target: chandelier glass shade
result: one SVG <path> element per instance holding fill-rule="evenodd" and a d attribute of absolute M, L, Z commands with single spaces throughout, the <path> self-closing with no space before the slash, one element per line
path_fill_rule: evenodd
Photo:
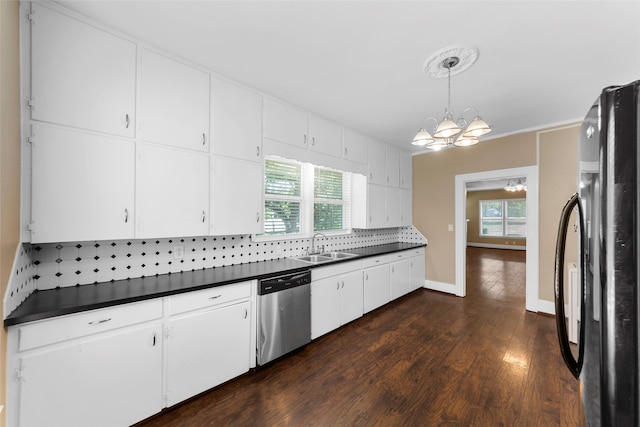
<path fill-rule="evenodd" d="M 472 107 L 466 108 L 458 118 L 454 119 L 451 107 L 451 69 L 459 63 L 459 57 L 447 57 L 441 64 L 441 67 L 447 69 L 448 85 L 448 104 L 443 118 L 440 122 L 434 116 L 429 116 L 423 120 L 423 125 L 428 120 L 434 120 L 435 126 L 431 132 L 426 127 L 422 127 L 411 142 L 412 145 L 424 147 L 436 151 L 452 146 L 456 146 L 461 147 L 474 145 L 478 143 L 480 137 L 491 132 L 492 128 L 479 115 L 476 109 Z M 475 113 L 472 115 L 468 115 L 470 122 L 464 116 L 471 111 Z"/>

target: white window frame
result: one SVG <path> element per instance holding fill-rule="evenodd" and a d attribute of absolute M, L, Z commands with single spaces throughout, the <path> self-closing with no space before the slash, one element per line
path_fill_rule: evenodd
<path fill-rule="evenodd" d="M 479 213 L 478 236 L 482 238 L 509 238 L 526 239 L 526 232 L 522 235 L 516 235 L 506 234 L 507 223 L 510 218 L 506 215 L 508 211 L 507 208 L 507 203 L 514 201 L 524 201 L 526 204 L 526 198 L 515 198 L 511 199 L 494 199 L 480 200 L 479 205 Z M 500 218 L 494 217 L 488 217 L 485 219 L 500 219 L 502 222 L 502 235 L 488 235 L 482 234 L 482 226 L 484 217 L 483 216 L 483 203 L 494 203 L 498 202 L 502 203 L 502 215 Z M 527 219 L 525 215 L 525 225 L 527 221 Z M 514 216 L 510 219 L 516 219 Z"/>
<path fill-rule="evenodd" d="M 346 235 L 351 233 L 351 175 L 349 172 L 284 158 L 277 156 L 265 156 L 264 161 L 270 160 L 288 163 L 293 163 L 301 165 L 301 188 L 300 197 L 270 195 L 263 192 L 263 208 L 266 200 L 284 200 L 289 199 L 300 202 L 300 233 L 278 234 L 257 234 L 252 236 L 252 241 L 266 241 L 285 240 L 299 238 L 309 238 L 315 234 L 314 227 L 314 205 L 317 201 L 320 203 L 341 203 L 343 206 L 343 229 L 339 230 L 324 230 L 316 231 L 327 236 Z M 335 199 L 315 199 L 314 194 L 314 168 L 319 168 L 341 172 L 343 179 L 343 199 L 339 202 Z"/>

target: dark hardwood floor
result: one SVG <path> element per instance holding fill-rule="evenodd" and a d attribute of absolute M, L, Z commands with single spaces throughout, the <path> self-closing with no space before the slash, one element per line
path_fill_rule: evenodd
<path fill-rule="evenodd" d="M 468 248 L 467 296 L 462 298 L 421 289 L 389 304 L 313 342 L 300 351 L 255 372 L 251 372 L 141 423 L 137 427 L 176 426 L 432 426 L 438 425 L 515 426 L 582 426 L 582 410 L 578 390 L 578 383 L 564 366 L 559 352 L 553 318 L 528 312 L 524 309 L 525 293 L 525 251 Z"/>

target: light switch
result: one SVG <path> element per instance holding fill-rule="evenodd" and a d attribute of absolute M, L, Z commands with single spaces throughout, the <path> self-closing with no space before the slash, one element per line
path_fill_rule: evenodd
<path fill-rule="evenodd" d="M 453 224 L 448 224 L 448 231 L 450 232 L 454 231 L 454 229 Z"/>

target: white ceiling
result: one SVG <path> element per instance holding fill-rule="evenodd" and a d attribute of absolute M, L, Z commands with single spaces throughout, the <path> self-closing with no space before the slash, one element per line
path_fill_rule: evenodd
<path fill-rule="evenodd" d="M 426 116 L 442 117 L 447 98 L 447 80 L 427 78 L 422 69 L 424 60 L 434 52 L 453 44 L 469 44 L 479 49 L 479 58 L 471 68 L 452 78 L 452 106 L 455 114 L 470 106 L 476 107 L 485 120 L 493 125 L 493 137 L 581 119 L 604 86 L 631 82 L 640 78 L 640 1 L 391 1 L 78 1 L 57 2 L 80 13 L 256 89 L 275 96 L 302 108 L 406 149 Z"/>

